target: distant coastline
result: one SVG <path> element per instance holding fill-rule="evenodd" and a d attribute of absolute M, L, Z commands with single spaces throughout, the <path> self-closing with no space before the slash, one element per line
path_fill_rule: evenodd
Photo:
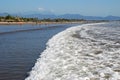
<path fill-rule="evenodd" d="M 108 20 L 91 20 L 77 19 L 66 19 L 62 18 L 54 19 L 49 19 L 51 18 L 45 19 L 31 18 L 27 18 L 15 16 L 8 15 L 6 16 L 0 16 L 0 25 L 17 25 L 30 24 L 34 25 L 39 24 L 65 24 L 69 23 L 67 24 L 80 23 L 89 23 L 104 22 Z"/>
<path fill-rule="evenodd" d="M 0 22 L 0 25 L 23 25 L 27 24 L 36 25 L 43 25 L 56 24 L 69 24 L 82 23 L 94 23 L 103 22 L 107 22 L 105 21 L 81 21 L 77 22 Z"/>
<path fill-rule="evenodd" d="M 0 25 L 18 25 L 31 24 L 32 25 L 43 24 L 47 25 L 48 24 L 64 24 L 67 23 L 65 24 L 69 23 L 67 24 L 80 23 L 86 23 L 84 22 L 36 22 L 38 23 L 34 22 L 0 22 Z"/>

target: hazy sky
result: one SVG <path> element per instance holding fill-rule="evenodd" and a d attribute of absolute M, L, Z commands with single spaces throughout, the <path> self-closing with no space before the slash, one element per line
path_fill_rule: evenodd
<path fill-rule="evenodd" d="M 11 13 L 22 12 L 34 11 L 45 12 L 52 12 L 56 14 L 64 14 L 68 13 L 73 14 L 71 13 L 84 15 L 97 16 L 105 16 L 109 15 L 120 16 L 120 0 L 0 0 L 0 13 L 7 12 Z"/>

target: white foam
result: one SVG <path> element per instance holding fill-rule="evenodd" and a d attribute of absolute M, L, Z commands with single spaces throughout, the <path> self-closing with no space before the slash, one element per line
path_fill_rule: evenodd
<path fill-rule="evenodd" d="M 105 24 L 107 23 L 100 23 L 98 24 L 89 24 L 80 26 L 76 26 L 68 29 L 59 33 L 52 38 L 48 41 L 46 50 L 40 55 L 40 57 L 35 64 L 35 65 L 30 73 L 30 76 L 25 79 L 26 80 L 119 80 L 120 78 L 120 55 L 119 57 L 120 52 L 120 48 L 116 49 L 111 48 L 107 48 L 109 44 L 113 44 L 115 42 L 105 40 L 105 39 L 102 40 L 95 38 L 87 33 L 87 31 L 91 30 L 99 34 L 99 27 L 97 28 L 96 26 L 100 26 Z M 100 30 L 101 31 L 104 29 Z"/>

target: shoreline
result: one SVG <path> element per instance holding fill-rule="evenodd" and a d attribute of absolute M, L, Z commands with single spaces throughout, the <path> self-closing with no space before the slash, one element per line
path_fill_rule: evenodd
<path fill-rule="evenodd" d="M 38 24 L 42 25 L 40 24 L 65 24 L 70 23 L 68 24 L 77 23 L 84 23 L 82 22 L 0 22 L 0 25 L 19 25 L 30 24 L 34 25 Z"/>
<path fill-rule="evenodd" d="M 43 25 L 46 24 L 44 25 L 51 24 L 69 24 L 82 23 L 86 24 L 87 23 L 93 23 L 104 22 L 102 21 L 80 21 L 78 22 L 0 22 L 0 25 L 23 25 L 27 24 L 36 25 Z"/>
<path fill-rule="evenodd" d="M 102 23 L 98 24 L 94 23 L 92 24 L 85 24 L 71 27 L 55 35 L 50 39 L 48 41 L 46 44 L 47 46 L 45 50 L 41 53 L 35 64 L 35 65 L 29 73 L 29 76 L 24 80 L 66 80 L 70 79 L 77 80 L 108 80 L 106 79 L 112 80 L 116 80 L 120 79 L 119 68 L 119 57 L 115 58 L 112 58 L 119 55 L 120 50 L 117 49 L 118 44 L 116 45 L 115 41 L 111 42 L 112 37 L 105 34 L 111 34 L 110 32 L 117 31 L 111 28 L 110 31 L 108 30 L 110 26 L 114 28 L 114 25 L 115 27 L 116 23 L 108 23 L 104 24 Z M 110 39 L 108 40 L 107 38 L 105 41 L 104 36 L 102 37 L 100 33 L 101 33 L 107 37 Z M 96 39 L 96 35 L 99 36 L 101 37 L 99 38 L 98 36 Z M 108 47 L 109 44 L 112 47 Z M 109 64 L 113 66 L 111 66 L 107 65 Z M 109 32 L 106 33 L 106 30 L 107 31 Z M 120 25 L 119 23 L 118 26 Z"/>

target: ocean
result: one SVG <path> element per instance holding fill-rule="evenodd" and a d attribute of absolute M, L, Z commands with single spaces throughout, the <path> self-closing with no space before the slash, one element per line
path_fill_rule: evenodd
<path fill-rule="evenodd" d="M 46 49 L 42 52 L 40 56 L 37 60 L 35 64 L 35 65 L 30 72 L 28 77 L 24 80 L 120 80 L 120 22 L 118 21 L 112 21 L 114 22 L 95 23 L 79 25 L 80 26 L 74 26 L 63 31 L 53 36 L 47 43 Z"/>
<path fill-rule="evenodd" d="M 36 61 L 44 50 L 45 50 L 47 41 L 54 35 L 60 32 L 61 31 L 65 30 L 65 29 L 78 24 L 60 24 L 42 25 L 32 25 L 26 24 L 28 25 L 0 25 L 0 80 L 23 80 L 29 75 L 29 71 L 31 71 L 31 70 L 34 65 Z"/>

